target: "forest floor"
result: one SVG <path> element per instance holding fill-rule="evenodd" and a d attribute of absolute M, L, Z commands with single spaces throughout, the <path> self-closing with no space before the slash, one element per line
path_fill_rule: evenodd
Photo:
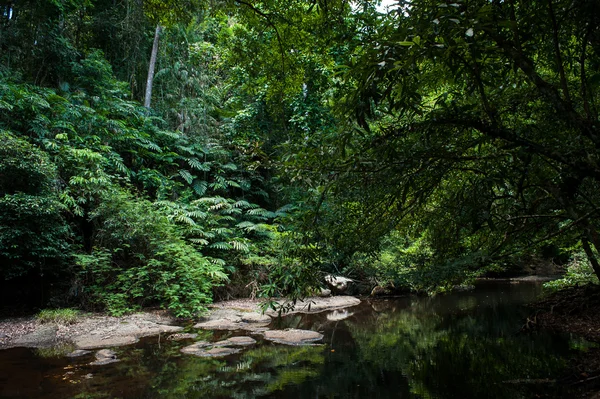
<path fill-rule="evenodd" d="M 553 294 L 534 304 L 536 313 L 529 318 L 523 330 L 545 329 L 579 336 L 596 345 L 572 358 L 564 375 L 558 382 L 569 391 L 569 397 L 578 398 L 589 398 L 600 399 L 600 285 L 589 284 L 585 286 L 570 288 Z"/>

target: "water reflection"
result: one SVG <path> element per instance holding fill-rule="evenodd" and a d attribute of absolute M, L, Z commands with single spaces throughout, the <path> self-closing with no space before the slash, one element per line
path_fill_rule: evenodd
<path fill-rule="evenodd" d="M 0 377 L 10 368 L 13 378 L 0 380 L 0 397 L 29 398 L 73 397 L 82 398 L 116 397 L 181 398 L 480 398 L 523 398 L 560 395 L 552 383 L 570 351 L 585 349 L 584 341 L 548 334 L 526 335 L 517 334 L 527 310 L 521 304 L 534 300 L 540 287 L 532 284 L 495 284 L 480 285 L 476 291 L 432 298 L 402 298 L 384 301 L 368 301 L 354 308 L 311 315 L 292 315 L 276 322 L 278 328 L 308 328 L 325 333 L 325 346 L 289 347 L 259 341 L 255 347 L 224 359 L 209 359 L 183 355 L 178 350 L 191 342 L 158 342 L 157 338 L 148 339 L 135 346 L 117 350 L 122 362 L 103 367 L 88 366 L 89 359 L 40 358 L 32 352 L 18 349 L 0 353 Z M 208 333 L 202 339 L 222 340 L 233 333 Z M 34 386 L 16 386 L 26 380 L 29 374 L 38 376 Z"/>

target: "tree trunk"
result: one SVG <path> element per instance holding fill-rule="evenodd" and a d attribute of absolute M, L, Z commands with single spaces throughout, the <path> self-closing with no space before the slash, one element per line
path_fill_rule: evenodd
<path fill-rule="evenodd" d="M 156 28 L 155 33 L 151 55 L 149 66 L 145 93 L 144 106 L 145 108 L 150 109 L 151 104 L 152 90 L 153 81 L 155 68 L 157 57 L 160 33 L 161 29 L 160 25 L 157 25 Z"/>
<path fill-rule="evenodd" d="M 582 240 L 582 244 L 585 252 L 590 262 L 597 277 L 600 279 L 600 265 L 589 244 L 588 240 L 585 236 Z"/>

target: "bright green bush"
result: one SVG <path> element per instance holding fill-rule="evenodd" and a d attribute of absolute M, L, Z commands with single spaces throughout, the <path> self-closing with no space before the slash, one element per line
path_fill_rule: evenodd
<path fill-rule="evenodd" d="M 570 287 L 580 285 L 585 285 L 590 283 L 597 284 L 599 283 L 598 278 L 595 274 L 584 252 L 579 251 L 574 253 L 570 262 L 566 266 L 566 273 L 559 279 L 548 282 L 544 284 L 544 288 L 551 292 L 558 291 Z"/>
<path fill-rule="evenodd" d="M 43 309 L 36 315 L 36 319 L 42 323 L 74 324 L 77 321 L 81 314 L 81 312 L 75 309 L 66 308 L 62 309 Z"/>
<path fill-rule="evenodd" d="M 158 304 L 171 310 L 177 317 L 191 317 L 204 310 L 206 304 L 212 301 L 212 288 L 226 280 L 221 266 L 211 262 L 183 239 L 178 229 L 167 217 L 156 211 L 149 201 L 135 198 L 124 190 L 115 188 L 105 194 L 100 206 L 92 213 L 92 220 L 98 227 L 94 243 L 96 250 L 90 255 L 76 255 L 77 262 L 80 267 L 84 296 L 89 303 L 106 309 L 111 313 L 117 315 L 137 310 L 143 306 Z"/>

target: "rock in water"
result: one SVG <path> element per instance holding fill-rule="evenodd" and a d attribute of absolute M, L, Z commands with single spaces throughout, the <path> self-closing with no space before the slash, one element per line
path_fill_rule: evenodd
<path fill-rule="evenodd" d="M 201 341 L 183 348 L 180 351 L 185 354 L 189 354 L 201 357 L 223 357 L 232 354 L 238 353 L 242 350 L 241 347 L 254 345 L 257 342 L 253 338 L 245 336 L 239 336 L 212 343 L 205 341 Z"/>
<path fill-rule="evenodd" d="M 90 365 L 103 365 L 121 361 L 117 358 L 117 354 L 113 351 L 108 349 L 103 349 L 98 351 L 97 351 L 95 355 L 96 357 L 96 361 L 90 363 Z"/>
<path fill-rule="evenodd" d="M 289 345 L 309 345 L 322 340 L 324 336 L 317 332 L 309 330 L 291 329 L 287 329 L 285 330 L 273 330 L 265 331 L 264 334 L 265 339 L 277 343 Z"/>

